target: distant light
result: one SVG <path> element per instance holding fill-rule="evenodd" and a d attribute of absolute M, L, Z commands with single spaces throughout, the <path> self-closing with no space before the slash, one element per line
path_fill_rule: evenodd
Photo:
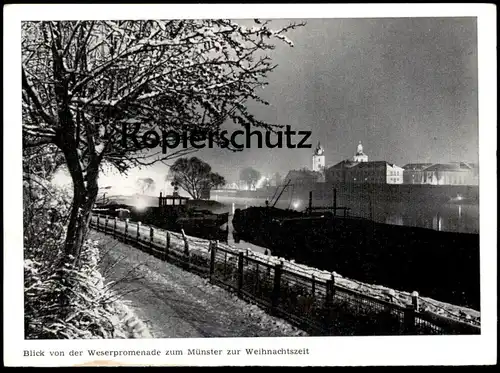
<path fill-rule="evenodd" d="M 300 206 L 300 201 L 294 201 L 292 205 L 294 209 L 298 209 Z"/>
<path fill-rule="evenodd" d="M 143 199 L 137 199 L 134 206 L 137 210 L 144 210 L 147 206 L 147 204 L 145 200 Z"/>
<path fill-rule="evenodd" d="M 255 186 L 256 189 L 258 189 L 262 187 L 267 179 L 266 177 L 262 176 L 258 181 Z"/>

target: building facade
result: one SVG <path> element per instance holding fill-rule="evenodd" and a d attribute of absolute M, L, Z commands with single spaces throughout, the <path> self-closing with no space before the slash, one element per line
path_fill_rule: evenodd
<path fill-rule="evenodd" d="M 365 183 L 388 184 L 403 184 L 403 168 L 385 161 L 369 161 L 368 156 L 364 153 L 362 144 L 359 142 L 356 152 L 352 160 L 344 160 L 327 169 L 325 173 L 326 181 L 330 183 Z"/>
<path fill-rule="evenodd" d="M 346 182 L 347 178 L 347 173 L 349 169 L 357 165 L 357 163 L 350 160 L 344 160 L 329 168 L 325 172 L 326 182 L 331 183 L 342 183 Z"/>
<path fill-rule="evenodd" d="M 358 163 L 353 167 L 349 168 L 346 174 L 346 182 L 351 183 L 387 184 L 403 184 L 403 168 L 385 161 L 373 161 L 371 162 L 362 162 Z"/>
<path fill-rule="evenodd" d="M 357 163 L 347 160 L 339 163 L 329 168 L 326 172 L 326 181 L 330 183 L 359 183 L 382 184 L 403 184 L 404 171 L 402 167 L 383 161 L 361 162 Z"/>
<path fill-rule="evenodd" d="M 433 165 L 432 163 L 411 163 L 403 166 L 403 184 L 424 184 L 426 177 L 425 169 Z"/>
<path fill-rule="evenodd" d="M 477 185 L 474 179 L 474 171 L 468 164 L 461 162 L 459 163 L 439 164 L 435 164 L 425 169 L 425 173 L 424 184 L 439 185 Z"/>
<path fill-rule="evenodd" d="M 447 185 L 478 185 L 478 168 L 473 164 L 465 162 L 450 162 L 452 163 L 439 164 L 441 163 L 433 164 L 426 163 L 416 164 L 408 164 L 404 166 L 404 183 L 409 184 Z"/>
<path fill-rule="evenodd" d="M 328 168 L 325 167 L 325 159 L 324 150 L 319 142 L 313 154 L 312 161 L 313 166 L 312 170 L 304 169 L 289 171 L 284 181 L 290 180 L 293 185 L 306 185 L 320 182 L 335 183 L 357 183 L 380 184 L 419 184 L 442 185 L 478 185 L 479 179 L 479 168 L 477 164 L 465 162 L 453 162 L 444 164 L 422 163 L 411 163 L 401 167 L 386 161 L 368 161 L 368 155 L 363 152 L 363 146 L 360 142 L 352 159 L 344 160 Z"/>
<path fill-rule="evenodd" d="M 285 178 L 285 183 L 289 183 L 287 182 L 290 181 L 290 185 L 309 185 L 320 182 L 323 182 L 323 174 L 322 172 L 307 170 L 309 169 L 302 169 L 300 170 L 293 170 L 289 171 Z"/>

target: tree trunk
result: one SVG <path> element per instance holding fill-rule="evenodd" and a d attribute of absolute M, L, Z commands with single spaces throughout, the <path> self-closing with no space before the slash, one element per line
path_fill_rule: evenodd
<path fill-rule="evenodd" d="M 77 150 L 67 152 L 66 160 L 68 168 L 72 177 L 74 195 L 65 244 L 65 252 L 66 256 L 72 256 L 74 265 L 78 263 L 82 247 L 87 235 L 91 216 L 91 212 L 97 197 L 98 191 L 98 186 L 97 182 L 98 176 L 98 161 L 96 157 L 92 157 L 87 168 L 85 177 L 79 165 L 78 159 L 75 155 Z"/>
<path fill-rule="evenodd" d="M 97 196 L 97 192 L 93 193 L 88 193 L 84 190 L 82 190 L 78 187 L 74 187 L 74 194 L 72 207 L 67 232 L 65 244 L 65 252 L 67 256 L 71 255 L 75 264 L 78 262 L 83 244 L 87 236 L 91 215 L 91 211 Z"/>

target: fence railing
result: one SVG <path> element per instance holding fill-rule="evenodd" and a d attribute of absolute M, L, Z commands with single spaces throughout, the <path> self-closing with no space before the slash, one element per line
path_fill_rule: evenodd
<path fill-rule="evenodd" d="M 480 334 L 480 327 L 425 311 L 420 310 L 418 295 L 414 295 L 411 304 L 404 306 L 380 299 L 336 284 L 334 275 L 327 279 L 319 278 L 296 271 L 285 261 L 274 263 L 253 255 L 251 251 L 238 249 L 212 241 L 191 237 L 181 233 L 172 232 L 114 217 L 93 215 L 91 221 L 91 226 L 97 230 L 118 239 L 162 260 L 209 279 L 211 283 L 233 291 L 241 298 L 256 303 L 265 308 L 272 314 L 283 318 L 313 335 L 379 335 L 458 334 Z"/>

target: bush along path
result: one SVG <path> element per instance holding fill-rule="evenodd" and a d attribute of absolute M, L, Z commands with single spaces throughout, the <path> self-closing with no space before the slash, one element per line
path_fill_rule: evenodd
<path fill-rule="evenodd" d="M 100 250 L 101 260 L 101 271 L 114 290 L 129 302 L 129 306 L 133 311 L 146 325 L 154 338 L 219 337 L 247 337 L 304 336 L 308 334 L 279 318 L 269 315 L 258 306 L 249 304 L 223 289 L 210 284 L 208 280 L 183 270 L 175 265 L 165 262 L 102 233 L 91 231 L 90 238 L 96 242 Z"/>
<path fill-rule="evenodd" d="M 74 267 L 69 263 L 64 264 L 61 270 L 59 264 L 64 262 L 60 252 L 56 253 L 54 258 L 47 258 L 43 249 L 33 250 L 28 250 L 24 262 L 25 287 L 24 294 L 25 322 L 25 339 L 83 339 L 152 338 L 148 328 L 134 313 L 115 291 L 106 284 L 99 270 L 99 251 L 94 242 L 87 240 L 83 247 L 80 267 Z M 61 301 L 63 294 L 66 298 L 67 302 L 61 312 Z"/>

